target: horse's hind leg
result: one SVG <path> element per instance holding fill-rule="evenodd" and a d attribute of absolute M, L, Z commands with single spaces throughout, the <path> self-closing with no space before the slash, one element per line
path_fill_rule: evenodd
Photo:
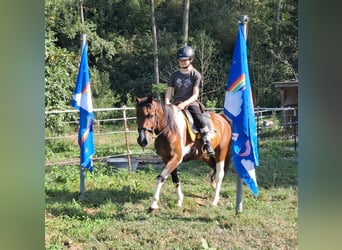
<path fill-rule="evenodd" d="M 216 184 L 214 198 L 212 204 L 213 206 L 217 206 L 219 199 L 220 191 L 223 179 L 225 174 L 224 171 L 224 161 L 221 161 L 216 163 L 216 179 L 215 177 Z"/>
<path fill-rule="evenodd" d="M 223 179 L 225 175 L 225 170 L 224 165 L 225 167 L 225 161 L 222 161 L 216 162 L 216 159 L 212 158 L 209 158 L 209 160 L 207 159 L 206 161 L 208 165 L 213 169 L 210 171 L 211 185 L 214 191 L 214 198 L 212 204 L 213 206 L 217 206 L 219 199 L 220 191 Z"/>
<path fill-rule="evenodd" d="M 176 188 L 177 194 L 177 206 L 180 207 L 182 206 L 183 200 L 184 195 L 183 195 L 180 184 L 177 172 L 177 168 L 171 173 L 172 179 L 172 180 Z"/>
<path fill-rule="evenodd" d="M 211 168 L 211 170 L 209 174 L 211 181 L 211 185 L 214 191 L 216 188 L 216 162 L 215 158 L 211 157 L 206 161 L 207 163 Z"/>

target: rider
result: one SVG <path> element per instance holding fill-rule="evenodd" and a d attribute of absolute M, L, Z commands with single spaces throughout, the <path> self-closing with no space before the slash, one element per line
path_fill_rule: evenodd
<path fill-rule="evenodd" d="M 208 156 L 213 156 L 215 153 L 210 143 L 209 133 L 209 129 L 204 120 L 202 116 L 202 113 L 198 99 L 200 90 L 203 84 L 201 74 L 193 67 L 192 63 L 195 56 L 195 52 L 192 47 L 188 46 L 184 46 L 178 50 L 177 56 L 180 69 L 179 69 L 172 73 L 170 79 L 168 83 L 168 88 L 165 97 L 165 103 L 169 105 L 173 94 L 173 103 L 177 106 L 178 110 L 188 109 L 192 115 L 195 123 L 200 131 L 204 144 L 204 149 L 206 149 Z"/>

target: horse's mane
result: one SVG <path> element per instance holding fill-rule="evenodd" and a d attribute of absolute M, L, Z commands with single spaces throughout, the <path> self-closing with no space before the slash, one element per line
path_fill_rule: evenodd
<path fill-rule="evenodd" d="M 164 118 L 167 125 L 167 127 L 165 130 L 165 131 L 176 132 L 178 128 L 175 120 L 174 110 L 171 105 L 167 105 L 163 102 L 157 99 L 153 100 L 156 102 L 160 109 L 161 108 L 164 112 Z"/>

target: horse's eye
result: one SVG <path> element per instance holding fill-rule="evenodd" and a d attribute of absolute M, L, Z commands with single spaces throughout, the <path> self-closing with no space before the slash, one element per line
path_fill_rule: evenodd
<path fill-rule="evenodd" d="M 152 114 L 148 114 L 146 117 L 149 119 L 152 119 L 153 117 L 153 115 Z"/>

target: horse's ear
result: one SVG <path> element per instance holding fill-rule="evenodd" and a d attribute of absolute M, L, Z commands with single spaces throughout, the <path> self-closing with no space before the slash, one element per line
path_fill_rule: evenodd
<path fill-rule="evenodd" d="M 147 97 L 147 101 L 150 103 L 152 103 L 153 99 L 153 96 L 152 95 L 148 95 Z"/>
<path fill-rule="evenodd" d="M 135 96 L 134 95 L 134 99 L 136 103 L 139 103 L 141 99 L 139 97 Z"/>

